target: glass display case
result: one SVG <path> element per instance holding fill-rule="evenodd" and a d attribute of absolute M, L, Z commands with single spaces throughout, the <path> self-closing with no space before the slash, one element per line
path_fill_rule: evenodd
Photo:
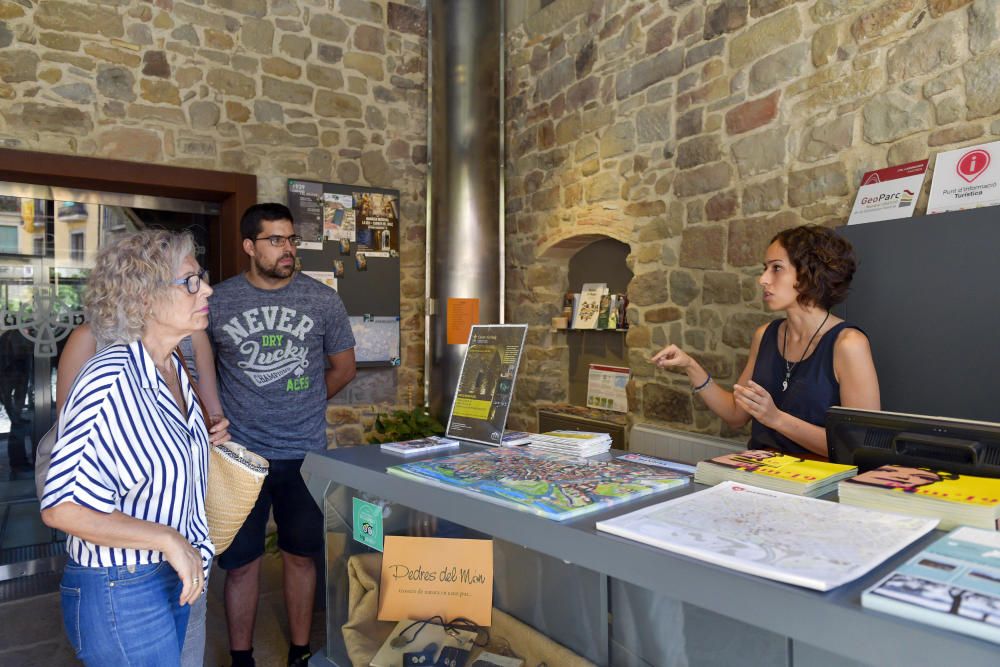
<path fill-rule="evenodd" d="M 364 660 L 351 662 L 344 635 L 368 630 L 364 619 L 351 619 L 349 611 L 363 595 L 350 587 L 349 558 L 375 552 L 353 538 L 353 505 L 355 497 L 381 507 L 385 534 L 449 537 L 492 537 L 494 553 L 494 625 L 500 610 L 523 623 L 533 633 L 549 638 L 596 665 L 678 665 L 719 664 L 851 667 L 867 664 L 890 665 L 929 664 L 996 665 L 997 645 L 861 608 L 860 592 L 942 533 L 935 533 L 906 549 L 864 577 L 824 594 L 722 568 L 597 531 L 595 522 L 703 488 L 694 484 L 565 521 L 557 522 L 440 487 L 386 473 L 386 468 L 404 461 L 371 445 L 310 453 L 302 470 L 311 492 L 324 509 L 327 529 L 327 647 L 310 662 L 317 667 L 364 665 Z M 462 443 L 462 453 L 485 449 Z M 367 574 L 377 581 L 377 569 Z"/>

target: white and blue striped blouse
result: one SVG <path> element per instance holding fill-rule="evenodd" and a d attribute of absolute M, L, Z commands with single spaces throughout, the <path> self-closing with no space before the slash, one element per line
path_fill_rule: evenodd
<path fill-rule="evenodd" d="M 201 554 L 206 572 L 214 551 L 208 532 L 205 510 L 208 438 L 204 419 L 195 394 L 175 352 L 172 359 L 187 405 L 187 415 L 183 415 L 140 340 L 128 345 L 113 345 L 102 350 L 84 366 L 73 385 L 61 415 L 41 505 L 42 510 L 67 501 L 107 514 L 116 510 L 139 519 L 160 523 L 177 529 Z M 82 566 L 95 567 L 157 563 L 162 560 L 162 552 L 102 546 L 70 535 L 66 546 L 71 559 Z"/>

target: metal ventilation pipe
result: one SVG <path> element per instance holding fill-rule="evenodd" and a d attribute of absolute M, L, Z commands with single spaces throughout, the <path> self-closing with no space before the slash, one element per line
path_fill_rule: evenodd
<path fill-rule="evenodd" d="M 434 416 L 446 417 L 452 402 L 466 345 L 447 343 L 449 299 L 477 299 L 479 323 L 501 323 L 503 318 L 504 262 L 502 189 L 503 185 L 503 4 L 501 0 L 431 0 L 429 4 L 428 141 L 429 166 L 427 188 L 427 259 L 425 335 L 425 402 Z"/>

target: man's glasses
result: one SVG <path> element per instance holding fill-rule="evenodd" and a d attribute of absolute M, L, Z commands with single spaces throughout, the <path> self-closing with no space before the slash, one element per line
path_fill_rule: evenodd
<path fill-rule="evenodd" d="M 302 237 L 298 235 L 283 236 L 279 235 L 274 235 L 266 237 L 252 239 L 254 242 L 263 241 L 268 241 L 273 247 L 282 247 L 286 241 L 293 247 L 298 247 L 302 241 Z"/>
<path fill-rule="evenodd" d="M 184 285 L 188 293 L 193 295 L 198 293 L 201 287 L 203 279 L 207 284 L 208 280 L 208 273 L 206 269 L 201 269 L 198 273 L 190 275 L 184 278 L 175 279 L 170 282 L 175 285 Z"/>

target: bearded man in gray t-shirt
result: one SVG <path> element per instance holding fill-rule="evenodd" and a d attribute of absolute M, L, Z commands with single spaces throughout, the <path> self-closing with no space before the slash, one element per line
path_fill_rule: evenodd
<path fill-rule="evenodd" d="M 259 575 L 268 515 L 273 506 L 284 567 L 285 598 L 291 636 L 288 665 L 306 665 L 310 654 L 308 645 L 316 583 L 315 557 L 323 551 L 323 515 L 307 490 L 299 470 L 307 452 L 327 448 L 325 403 L 351 381 L 355 374 L 354 339 L 344 305 L 336 291 L 294 270 L 296 251 L 300 239 L 294 232 L 292 214 L 283 204 L 267 203 L 249 207 L 241 220 L 242 247 L 251 259 L 249 271 L 217 285 L 210 301 L 210 334 L 216 354 L 220 398 L 234 441 L 270 460 L 270 470 L 255 506 L 230 547 L 216 560 L 227 573 L 225 584 L 226 613 L 233 667 L 253 667 L 252 638 L 259 592 Z"/>

